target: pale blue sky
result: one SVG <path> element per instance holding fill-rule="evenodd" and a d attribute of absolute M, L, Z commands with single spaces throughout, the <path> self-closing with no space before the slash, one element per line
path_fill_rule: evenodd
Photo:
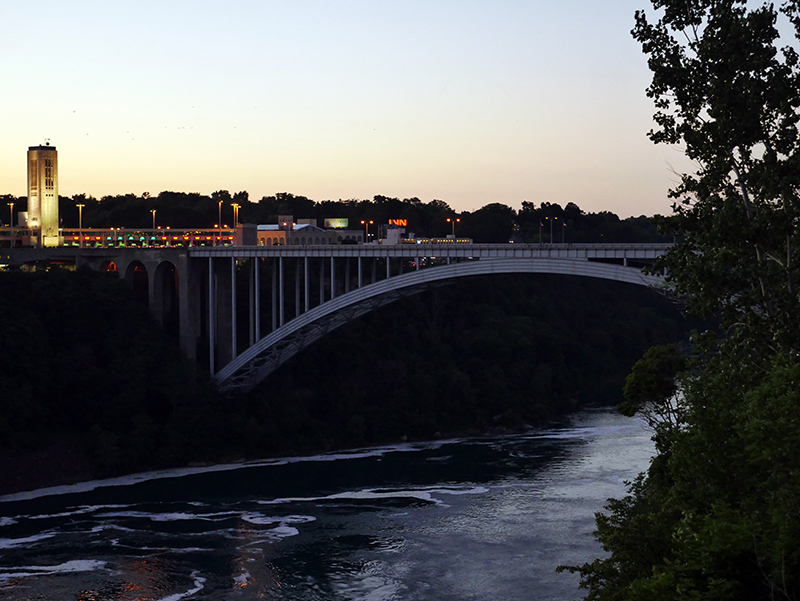
<path fill-rule="evenodd" d="M 687 168 L 678 149 L 653 146 L 646 137 L 654 110 L 643 92 L 649 82 L 646 59 L 630 35 L 634 11 L 645 6 L 644 0 L 597 0 L 389 1 L 146 0 L 127 3 L 83 0 L 0 1 L 0 193 L 25 194 L 25 150 L 47 138 L 59 149 L 60 194 L 86 193 L 98 196 L 131 192 L 247 190 L 252 200 L 283 190 L 321 200 L 381 195 L 444 200 L 457 210 L 472 210 L 494 201 L 518 208 L 522 201 L 574 202 L 587 211 L 611 210 L 623 216 L 669 212 L 668 189 L 677 180 L 670 168 Z"/>

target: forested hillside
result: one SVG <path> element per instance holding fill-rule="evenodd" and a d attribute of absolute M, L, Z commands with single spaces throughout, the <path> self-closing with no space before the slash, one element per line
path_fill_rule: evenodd
<path fill-rule="evenodd" d="M 507 276 L 468 280 L 400 301 L 347 325 L 297 356 L 248 395 L 223 399 L 211 386 L 206 375 L 184 360 L 120 280 L 103 274 L 55 270 L 35 273 L 0 272 L 0 319 L 3 324 L 0 365 L 0 491 L 169 466 L 325 450 L 369 444 L 518 429 L 538 424 L 590 401 L 616 402 L 628 368 L 649 345 L 679 340 L 686 325 L 673 305 L 651 290 L 622 284 L 558 276 Z"/>

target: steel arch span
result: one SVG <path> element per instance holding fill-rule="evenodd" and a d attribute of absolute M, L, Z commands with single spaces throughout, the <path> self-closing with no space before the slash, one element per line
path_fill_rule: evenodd
<path fill-rule="evenodd" d="M 663 283 L 662 277 L 645 275 L 639 269 L 612 264 L 579 260 L 540 258 L 516 259 L 487 259 L 457 263 L 424 269 L 396 276 L 358 288 L 322 304 L 288 322 L 261 339 L 234 359 L 214 376 L 215 383 L 223 391 L 249 391 L 300 351 L 338 327 L 368 312 L 397 300 L 420 292 L 434 285 L 455 279 L 480 275 L 526 273 L 572 275 L 610 280 L 656 288 Z"/>

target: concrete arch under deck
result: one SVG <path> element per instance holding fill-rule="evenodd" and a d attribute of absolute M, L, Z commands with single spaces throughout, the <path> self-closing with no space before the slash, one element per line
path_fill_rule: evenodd
<path fill-rule="evenodd" d="M 464 262 L 424 269 L 396 276 L 359 288 L 322 304 L 281 326 L 251 346 L 218 372 L 213 378 L 221 390 L 250 390 L 297 353 L 336 328 L 368 312 L 401 298 L 418 293 L 439 282 L 472 276 L 496 274 L 529 273 L 572 275 L 604 279 L 651 287 L 660 287 L 663 278 L 643 274 L 639 269 L 612 264 L 579 260 L 530 258 L 526 259 L 488 259 Z"/>
<path fill-rule="evenodd" d="M 200 335 L 200 289 L 197 283 L 201 276 L 199 266 L 190 260 L 188 250 L 181 248 L 142 249 L 134 248 L 103 248 L 99 249 L 80 249 L 80 254 L 76 259 L 76 264 L 86 265 L 95 270 L 108 271 L 112 264 L 119 276 L 131 285 L 138 300 L 149 307 L 151 313 L 163 327 L 177 332 L 181 349 L 189 359 L 195 359 L 197 355 L 197 341 Z"/>

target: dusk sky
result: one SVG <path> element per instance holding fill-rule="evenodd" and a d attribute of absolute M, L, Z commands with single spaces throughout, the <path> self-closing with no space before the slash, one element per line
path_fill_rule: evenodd
<path fill-rule="evenodd" d="M 495 201 L 519 208 L 521 201 L 575 203 L 587 211 L 609 210 L 624 216 L 670 212 L 667 191 L 688 166 L 679 149 L 653 145 L 647 138 L 654 110 L 644 91 L 650 80 L 645 57 L 630 35 L 634 11 L 649 4 L 643 0 L 586 0 L 400 1 L 140 0 L 136 2 L 0 0 L 0 193 L 26 195 L 26 149 L 47 139 L 59 150 L 59 194 L 111 195 L 169 190 L 209 194 L 215 190 L 248 191 L 253 201 L 278 192 L 289 192 L 318 200 L 385 196 L 444 200 L 456 210 L 473 210 Z"/>

